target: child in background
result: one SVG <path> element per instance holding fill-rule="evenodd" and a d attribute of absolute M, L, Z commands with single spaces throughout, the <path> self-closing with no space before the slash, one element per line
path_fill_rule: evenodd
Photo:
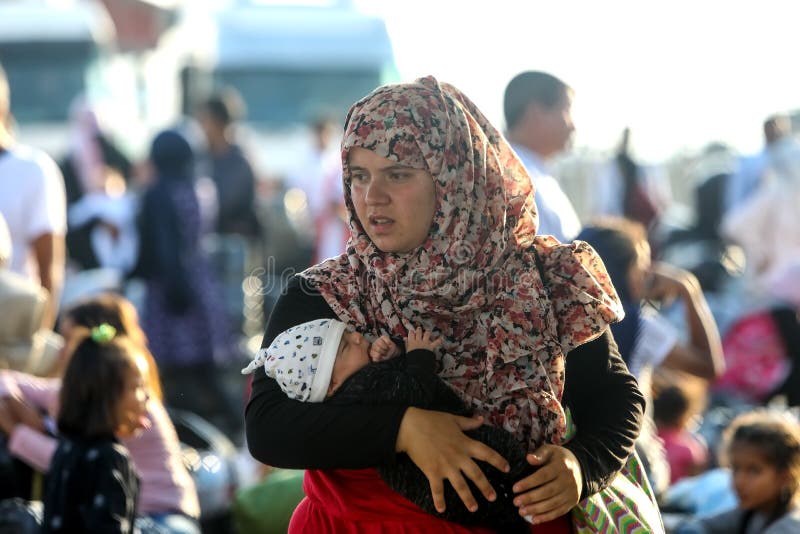
<path fill-rule="evenodd" d="M 60 395 L 60 409 L 57 422 L 60 433 L 58 448 L 53 458 L 45 490 L 43 532 L 133 533 L 139 484 L 137 474 L 128 452 L 118 439 L 131 436 L 143 427 L 148 397 L 145 378 L 148 372 L 146 359 L 136 345 L 126 338 L 116 335 L 116 329 L 106 324 L 76 334 L 71 341 L 72 355 L 64 375 Z"/>
<path fill-rule="evenodd" d="M 162 390 L 155 361 L 147 349 L 147 340 L 139 325 L 136 309 L 130 302 L 117 294 L 105 293 L 92 296 L 67 309 L 60 318 L 60 333 L 69 341 L 77 334 L 106 323 L 115 328 L 118 336 L 123 336 L 141 348 L 140 352 L 148 361 L 148 373 L 146 384 L 148 391 L 147 415 L 150 425 L 135 435 L 121 440 L 129 452 L 140 478 L 140 491 L 137 509 L 143 529 L 152 521 L 167 534 L 200 534 L 197 518 L 201 511 L 194 482 L 183 461 L 179 439 L 162 400 Z M 7 433 L 10 453 L 40 472 L 47 473 L 57 446 L 55 421 L 62 378 L 46 379 L 0 369 L 0 411 L 4 405 L 21 409 L 14 412 L 24 414 L 4 426 L 0 417 L 0 433 Z M 63 353 L 57 375 L 61 377 L 69 360 L 70 353 Z"/>
<path fill-rule="evenodd" d="M 798 503 L 798 491 L 800 484 L 800 423 L 790 415 L 758 410 L 741 415 L 734 420 L 725 432 L 724 449 L 732 471 L 733 483 L 739 502 L 738 509 L 696 521 L 680 529 L 681 533 L 698 533 L 787 534 L 800 532 L 800 507 Z"/>
<path fill-rule="evenodd" d="M 466 416 L 470 415 L 463 402 L 437 375 L 434 350 L 441 345 L 441 338 L 432 340 L 431 333 L 420 328 L 410 331 L 405 343 L 406 354 L 387 336 L 382 336 L 370 344 L 361 333 L 346 331 L 345 323 L 332 319 L 318 319 L 290 328 L 278 335 L 268 348 L 264 348 L 242 373 L 248 374 L 263 366 L 267 375 L 275 379 L 287 396 L 300 401 L 339 404 L 404 404 Z M 466 432 L 472 438 L 484 442 L 505 457 L 511 466 L 510 473 L 501 473 L 486 463 L 478 462 L 499 496 L 494 502 L 481 501 L 477 511 L 471 513 L 462 505 L 456 492 L 450 486 L 445 490 L 446 512 L 438 513 L 434 507 L 427 478 L 407 456 L 399 455 L 395 464 L 378 467 L 379 474 L 390 487 L 427 512 L 461 524 L 485 526 L 504 532 L 530 532 L 530 526 L 522 520 L 512 502 L 514 495 L 511 490 L 512 484 L 534 471 L 526 460 L 524 447 L 507 431 L 484 424 L 480 429 Z"/>
<path fill-rule="evenodd" d="M 678 383 L 669 383 L 660 388 L 657 392 L 653 401 L 655 422 L 658 436 L 663 442 L 670 469 L 671 485 L 683 478 L 701 473 L 707 468 L 709 459 L 707 446 L 700 438 L 688 429 L 693 413 L 693 407 L 688 390 Z"/>

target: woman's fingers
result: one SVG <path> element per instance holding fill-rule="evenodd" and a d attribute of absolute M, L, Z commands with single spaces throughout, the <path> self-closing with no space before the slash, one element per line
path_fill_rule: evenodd
<path fill-rule="evenodd" d="M 477 503 L 468 483 L 467 479 L 473 482 L 486 499 L 492 500 L 496 498 L 496 493 L 475 460 L 483 460 L 506 472 L 510 469 L 504 458 L 488 446 L 465 435 L 462 431 L 480 427 L 482 419 L 455 416 L 447 413 L 424 410 L 412 407 L 408 409 L 402 421 L 398 435 L 397 450 L 407 453 L 409 457 L 423 472 L 429 481 L 435 506 L 439 512 L 444 511 L 444 480 L 449 481 L 467 508 L 474 511 L 477 507 Z"/>
<path fill-rule="evenodd" d="M 446 509 L 444 495 L 443 479 L 437 478 L 429 478 L 429 482 L 434 506 L 438 513 L 443 513 Z"/>
<path fill-rule="evenodd" d="M 462 471 L 476 486 L 486 500 L 493 502 L 496 498 L 496 493 L 494 489 L 483 471 L 474 461 L 470 461 L 468 464 L 462 467 Z"/>
<path fill-rule="evenodd" d="M 533 522 L 538 524 L 553 520 L 566 514 L 571 510 L 574 505 L 569 502 L 565 497 L 558 495 L 546 501 L 520 509 L 520 514 L 524 517 L 531 517 Z"/>
<path fill-rule="evenodd" d="M 518 494 L 513 501 L 522 516 L 532 516 L 537 523 L 551 520 L 565 514 L 578 503 L 582 484 L 582 477 L 579 464 L 571 451 L 563 447 L 552 445 L 546 445 L 541 447 L 527 457 L 529 463 L 539 467 L 535 472 L 514 485 L 513 491 Z"/>

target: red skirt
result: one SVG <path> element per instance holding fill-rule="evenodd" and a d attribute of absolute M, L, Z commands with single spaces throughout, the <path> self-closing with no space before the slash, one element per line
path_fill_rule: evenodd
<path fill-rule="evenodd" d="M 288 534 L 314 533 L 353 534 L 488 534 L 494 531 L 485 528 L 467 527 L 445 521 L 427 513 L 389 488 L 374 469 L 356 470 L 306 471 L 303 485 L 306 496 L 295 510 L 288 530 Z M 568 515 L 555 520 L 544 524 L 531 526 L 531 532 L 537 534 L 570 534 L 572 530 Z"/>

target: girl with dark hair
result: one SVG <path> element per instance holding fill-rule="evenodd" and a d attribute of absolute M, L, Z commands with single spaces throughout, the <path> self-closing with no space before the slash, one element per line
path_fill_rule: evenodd
<path fill-rule="evenodd" d="M 113 532 L 126 533 L 133 532 L 139 486 L 138 476 L 127 449 L 117 439 L 134 435 L 144 424 L 148 395 L 146 386 L 147 362 L 140 349 L 128 339 L 116 335 L 117 330 L 107 323 L 75 335 L 73 339 L 74 350 L 64 376 L 60 396 L 60 409 L 58 417 L 59 445 L 53 458 L 45 492 L 43 532 Z"/>
<path fill-rule="evenodd" d="M 197 520 L 200 510 L 195 485 L 183 462 L 180 443 L 174 426 L 162 401 L 162 390 L 155 361 L 147 348 L 147 340 L 140 326 L 136 310 L 130 302 L 116 293 L 97 294 L 77 303 L 62 314 L 60 321 L 60 331 L 68 342 L 61 358 L 64 367 L 69 362 L 74 336 L 85 334 L 86 330 L 106 324 L 116 329 L 118 336 L 123 336 L 139 348 L 139 353 L 147 362 L 146 382 L 148 397 L 146 418 L 150 422 L 142 431 L 121 440 L 128 450 L 140 476 L 140 494 L 136 508 L 144 524 L 151 521 L 164 531 L 173 534 L 198 534 L 200 530 Z M 18 407 L 19 417 L 4 423 L 0 417 L 0 433 L 7 434 L 10 453 L 39 472 L 48 473 L 57 444 L 53 420 L 57 412 L 61 378 L 42 378 L 12 371 L 0 370 L 0 409 L 5 405 Z M 63 367 L 57 374 L 63 376 Z"/>
<path fill-rule="evenodd" d="M 739 501 L 737 509 L 697 521 L 682 528 L 679 532 L 690 533 L 788 534 L 800 532 L 800 508 L 797 497 L 800 493 L 800 426 L 795 418 L 790 415 L 760 410 L 744 414 L 735 419 L 724 433 L 724 448 L 732 473 L 733 485 Z"/>

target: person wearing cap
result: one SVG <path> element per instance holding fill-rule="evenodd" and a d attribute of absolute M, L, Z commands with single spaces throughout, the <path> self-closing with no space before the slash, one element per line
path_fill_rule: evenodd
<path fill-rule="evenodd" d="M 371 343 L 361 333 L 348 331 L 345 324 L 338 320 L 324 318 L 311 321 L 289 328 L 277 336 L 269 347 L 261 349 L 256 357 L 241 373 L 250 374 L 261 368 L 278 383 L 289 398 L 305 402 L 327 402 L 341 405 L 356 404 L 404 404 L 466 416 L 472 414 L 460 398 L 437 376 L 435 350 L 442 344 L 442 338 L 432 339 L 431 333 L 420 328 L 410 330 L 405 343 L 405 353 L 385 334 Z M 509 489 L 513 482 L 531 473 L 532 469 L 525 460 L 525 451 L 508 431 L 487 425 L 469 432 L 470 436 L 502 452 L 512 465 L 511 473 L 506 474 L 487 466 L 487 476 L 499 487 L 503 497 L 473 513 L 458 505 L 459 499 L 451 487 L 446 491 L 447 509 L 441 516 L 449 521 L 498 529 L 503 532 L 527 531 L 526 525 L 511 501 Z M 436 514 L 427 477 L 405 456 L 401 456 L 394 464 L 379 468 L 380 476 L 396 491 L 430 514 Z"/>

